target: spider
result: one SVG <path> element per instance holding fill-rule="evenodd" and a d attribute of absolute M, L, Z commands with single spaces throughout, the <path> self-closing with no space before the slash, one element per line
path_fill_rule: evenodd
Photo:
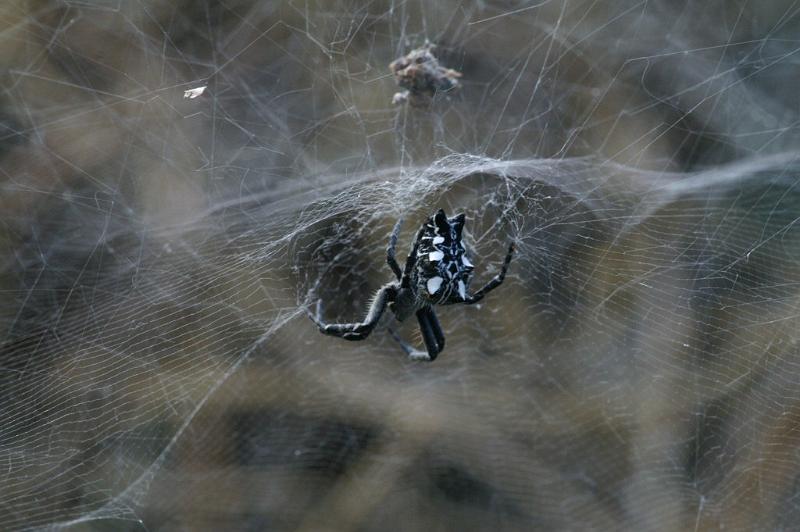
<path fill-rule="evenodd" d="M 390 331 L 410 358 L 433 361 L 444 348 L 445 338 L 433 308 L 434 304 L 445 305 L 458 303 L 471 304 L 477 303 L 489 292 L 502 284 L 514 250 L 514 243 L 510 244 L 499 273 L 477 292 L 469 295 L 468 290 L 474 267 L 466 257 L 462 236 L 465 217 L 463 213 L 448 219 L 443 209 L 439 209 L 434 215 L 427 219 L 418 232 L 402 271 L 395 258 L 395 249 L 403 219 L 398 220 L 390 236 L 387 251 L 387 262 L 396 277 L 396 281 L 389 282 L 380 288 L 372 300 L 364 320 L 359 323 L 324 323 L 321 314 L 321 301 L 317 302 L 316 315 L 308 311 L 309 316 L 323 334 L 335 336 L 354 341 L 366 339 L 375 327 L 388 306 L 397 320 L 401 322 L 415 314 L 419 324 L 427 354 L 415 350 Z"/>

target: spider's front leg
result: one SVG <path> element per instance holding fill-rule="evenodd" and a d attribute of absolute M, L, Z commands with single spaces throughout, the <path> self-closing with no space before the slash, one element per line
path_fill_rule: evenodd
<path fill-rule="evenodd" d="M 401 217 L 396 223 L 390 236 L 389 243 L 387 249 L 387 263 L 394 273 L 398 281 L 401 280 L 402 272 L 395 258 L 395 250 L 401 226 L 404 220 Z"/>
<path fill-rule="evenodd" d="M 507 270 L 515 249 L 513 241 L 508 247 L 508 251 L 504 259 L 500 272 L 483 287 L 472 295 L 467 295 L 464 299 L 464 304 L 474 304 L 481 300 L 487 293 L 501 285 L 504 280 Z"/>
<path fill-rule="evenodd" d="M 323 334 L 340 337 L 352 341 L 362 340 L 368 337 L 379 321 L 385 310 L 388 303 L 395 300 L 397 293 L 397 287 L 393 282 L 384 286 L 378 291 L 373 299 L 364 321 L 356 323 L 327 324 L 323 322 L 321 315 L 322 311 L 321 306 L 321 301 L 318 301 L 316 316 L 307 310 L 309 317 L 318 327 Z"/>
<path fill-rule="evenodd" d="M 417 255 L 421 240 L 425 231 L 424 225 L 417 233 L 411 251 L 408 256 L 402 273 L 400 287 L 403 288 L 409 288 L 411 280 L 411 275 L 417 260 Z"/>

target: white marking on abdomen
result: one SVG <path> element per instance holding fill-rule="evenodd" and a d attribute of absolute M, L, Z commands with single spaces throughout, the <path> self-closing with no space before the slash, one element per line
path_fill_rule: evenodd
<path fill-rule="evenodd" d="M 443 282 L 443 278 L 437 276 L 431 278 L 427 280 L 427 289 L 429 294 L 433 295 L 438 291 L 441 286 Z"/>

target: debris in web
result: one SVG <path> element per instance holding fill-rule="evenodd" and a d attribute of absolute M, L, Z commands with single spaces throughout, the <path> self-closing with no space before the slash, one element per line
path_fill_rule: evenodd
<path fill-rule="evenodd" d="M 194 99 L 202 95 L 208 86 L 202 86 L 195 88 L 191 89 L 184 92 L 184 99 Z"/>
<path fill-rule="evenodd" d="M 459 79 L 463 74 L 455 70 L 442 66 L 434 55 L 435 45 L 427 41 L 423 46 L 414 50 L 390 63 L 389 67 L 395 77 L 396 83 L 405 90 L 395 93 L 392 100 L 393 104 L 401 104 L 407 101 L 414 106 L 422 106 L 428 104 L 437 92 L 448 92 L 456 89 L 460 86 Z"/>

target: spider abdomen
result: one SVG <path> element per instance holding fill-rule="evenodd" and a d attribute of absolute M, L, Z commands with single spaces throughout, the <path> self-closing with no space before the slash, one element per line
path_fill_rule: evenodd
<path fill-rule="evenodd" d="M 464 214 L 448 219 L 441 209 L 436 214 L 427 221 L 420 235 L 413 281 L 417 292 L 427 303 L 440 304 L 450 304 L 464 301 L 471 278 L 473 267 L 466 257 L 462 237 Z"/>

